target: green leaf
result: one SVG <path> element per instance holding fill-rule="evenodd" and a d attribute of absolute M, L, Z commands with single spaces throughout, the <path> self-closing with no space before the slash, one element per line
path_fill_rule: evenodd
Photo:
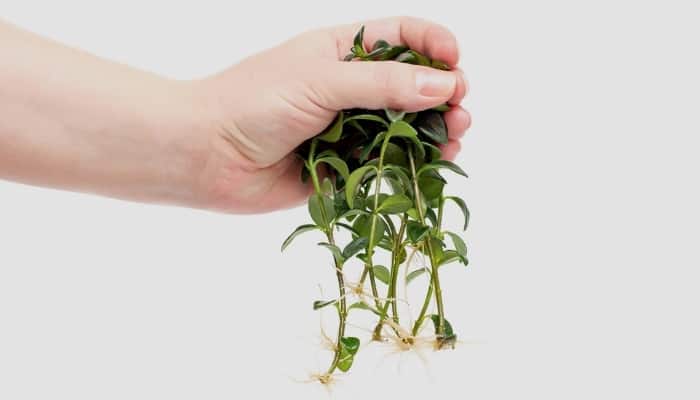
<path fill-rule="evenodd" d="M 376 310 L 365 303 L 361 301 L 359 302 L 353 303 L 353 304 L 349 306 L 347 310 L 348 312 L 353 309 L 358 309 L 370 311 L 377 315 L 381 314 Z"/>
<path fill-rule="evenodd" d="M 425 157 L 425 150 L 422 142 L 418 139 L 416 130 L 409 124 L 404 121 L 394 121 L 390 126 L 387 132 L 390 138 L 397 137 L 402 137 L 407 139 L 412 142 L 417 153 L 416 155 L 419 160 Z"/>
<path fill-rule="evenodd" d="M 376 167 L 372 165 L 368 165 L 358 168 L 351 173 L 347 180 L 345 188 L 346 198 L 348 205 L 351 209 L 353 208 L 354 198 L 357 191 L 358 186 L 362 181 L 366 174 L 370 171 L 377 171 Z"/>
<path fill-rule="evenodd" d="M 470 217 L 470 212 L 466 204 L 463 199 L 460 198 L 455 196 L 449 196 L 445 197 L 446 200 L 450 200 L 454 202 L 458 205 L 462 212 L 464 216 L 464 223 L 463 230 L 467 229 Z"/>
<path fill-rule="evenodd" d="M 424 267 L 417 270 L 413 271 L 408 274 L 407 273 L 406 282 L 408 283 L 425 273 L 430 273 L 429 269 Z"/>
<path fill-rule="evenodd" d="M 391 275 L 389 270 L 384 266 L 380 265 L 375 265 L 374 267 L 373 265 L 374 276 L 380 281 L 388 285 L 391 279 Z"/>
<path fill-rule="evenodd" d="M 340 249 L 336 246 L 329 243 L 323 242 L 321 242 L 317 244 L 330 250 L 333 255 L 335 260 L 339 266 L 343 264 L 345 260 Z"/>
<path fill-rule="evenodd" d="M 359 162 L 362 163 L 368 158 L 372 150 L 382 142 L 386 136 L 386 132 L 381 132 L 375 136 L 372 142 L 368 145 L 364 146 L 359 156 Z"/>
<path fill-rule="evenodd" d="M 413 50 L 409 50 L 400 54 L 396 59 L 396 61 L 406 63 L 417 65 L 427 66 L 431 65 L 430 59 L 420 53 Z"/>
<path fill-rule="evenodd" d="M 466 259 L 467 255 L 467 247 L 465 243 L 462 238 L 458 235 L 452 232 L 446 230 L 445 234 L 447 234 L 451 238 L 457 252 L 460 256 Z"/>
<path fill-rule="evenodd" d="M 376 115 L 370 114 L 358 114 L 360 115 L 355 115 L 347 118 L 345 119 L 345 123 L 361 120 L 377 122 L 382 124 L 383 126 L 388 127 L 389 125 L 384 119 Z"/>
<path fill-rule="evenodd" d="M 348 259 L 367 247 L 368 241 L 369 243 L 369 238 L 365 237 L 357 237 L 348 244 L 343 250 L 342 255 L 344 259 Z"/>
<path fill-rule="evenodd" d="M 427 208 L 425 214 L 426 219 L 427 219 L 431 222 L 432 226 L 436 227 L 438 225 L 437 220 L 437 216 L 435 213 L 434 209 L 430 208 Z"/>
<path fill-rule="evenodd" d="M 460 255 L 457 251 L 453 250 L 445 250 L 440 257 L 438 261 L 438 266 L 442 266 L 450 263 L 455 261 L 459 261 L 466 266 L 468 262 L 467 258 Z"/>
<path fill-rule="evenodd" d="M 417 57 L 415 52 L 411 50 L 407 50 L 396 57 L 395 61 L 404 63 L 413 64 L 418 64 Z"/>
<path fill-rule="evenodd" d="M 399 180 L 403 189 L 402 193 L 407 193 L 412 196 L 413 194 L 413 186 L 405 170 L 401 167 L 397 165 L 389 164 L 384 166 L 384 171 L 387 171 L 389 176 L 392 176 Z"/>
<path fill-rule="evenodd" d="M 465 177 L 468 177 L 466 173 L 459 166 L 452 162 L 447 160 L 435 160 L 430 163 L 422 166 L 417 173 L 418 177 L 426 171 L 442 169 L 447 169 Z"/>
<path fill-rule="evenodd" d="M 340 228 L 341 227 L 347 230 L 352 234 L 355 235 L 357 235 L 357 233 L 352 226 L 350 226 L 344 223 L 338 222 L 335 223 L 336 228 Z"/>
<path fill-rule="evenodd" d="M 382 48 L 388 48 L 392 46 L 386 41 L 382 39 L 380 39 L 376 41 L 375 42 L 372 48 L 372 51 Z"/>
<path fill-rule="evenodd" d="M 448 141 L 447 127 L 442 116 L 439 112 L 431 111 L 422 112 L 414 124 L 421 133 L 435 142 L 441 144 L 446 144 Z"/>
<path fill-rule="evenodd" d="M 302 225 L 298 227 L 286 238 L 281 247 L 281 251 L 285 250 L 297 236 L 305 232 L 318 229 L 318 226 L 310 224 L 305 224 L 307 225 Z"/>
<path fill-rule="evenodd" d="M 328 156 L 326 157 L 320 158 L 316 160 L 315 164 L 321 163 L 325 163 L 329 165 L 339 172 L 343 179 L 347 181 L 349 174 L 348 166 L 342 159 L 335 157 Z"/>
<path fill-rule="evenodd" d="M 343 129 L 343 121 L 344 115 L 342 111 L 340 111 L 337 116 L 335 121 L 326 131 L 317 137 L 317 139 L 325 142 L 334 143 L 341 139 L 340 138 L 342 134 Z"/>
<path fill-rule="evenodd" d="M 413 204 L 410 198 L 403 194 L 393 194 L 395 195 L 388 196 L 379 206 L 377 211 L 381 213 L 390 214 L 395 214 L 402 213 L 408 210 Z"/>
<path fill-rule="evenodd" d="M 396 58 L 396 57 L 404 52 L 409 49 L 405 46 L 401 45 L 396 45 L 398 46 L 393 46 L 388 49 L 387 50 L 387 51 L 376 58 L 378 60 L 392 60 Z"/>
<path fill-rule="evenodd" d="M 323 301 L 325 300 L 317 300 L 313 302 L 313 310 L 317 310 L 332 304 L 335 304 L 337 301 L 337 299 L 332 299 L 334 300 Z"/>
<path fill-rule="evenodd" d="M 438 238 L 434 236 L 429 237 L 430 246 L 433 256 L 438 263 L 443 259 L 444 249 L 445 246 L 443 241 Z"/>
<path fill-rule="evenodd" d="M 360 345 L 360 341 L 358 338 L 354 337 L 345 337 L 341 338 L 341 344 L 343 348 L 344 349 L 350 354 L 355 355 L 359 349 Z"/>
<path fill-rule="evenodd" d="M 389 137 L 416 137 L 417 133 L 415 129 L 409 124 L 400 120 L 396 120 L 398 121 L 393 121 L 389 127 L 388 132 Z"/>
<path fill-rule="evenodd" d="M 360 343 L 359 339 L 352 337 L 342 337 L 339 344 L 340 348 L 340 359 L 337 365 L 338 369 L 344 372 L 348 371 L 352 365 L 354 360 L 354 356 L 359 349 Z"/>
<path fill-rule="evenodd" d="M 444 336 L 454 336 L 454 332 L 453 329 L 451 325 L 447 320 L 443 318 L 444 325 L 443 328 L 443 332 Z M 439 315 L 435 314 L 431 314 L 430 317 L 434 325 L 436 334 L 438 334 L 439 326 Z"/>
<path fill-rule="evenodd" d="M 416 244 L 423 240 L 429 232 L 431 228 L 424 226 L 420 223 L 415 221 L 409 221 L 406 226 L 407 236 L 411 242 L 411 243 Z"/>
<path fill-rule="evenodd" d="M 433 176 L 429 176 L 420 176 L 418 179 L 418 184 L 421 191 L 424 195 L 424 199 L 426 202 L 432 200 L 441 196 L 443 189 L 444 185 L 443 181 Z"/>
<path fill-rule="evenodd" d="M 322 184 L 321 185 L 321 192 L 322 192 L 324 196 L 328 196 L 331 199 L 335 192 L 335 190 L 332 180 L 327 177 L 325 177 Z M 335 205 L 334 203 L 334 207 L 335 209 Z"/>
<path fill-rule="evenodd" d="M 346 219 L 349 221 L 354 217 L 358 215 L 364 215 L 368 214 L 366 210 L 359 209 L 355 208 L 357 209 L 351 209 L 342 214 L 338 219 Z"/>
<path fill-rule="evenodd" d="M 428 153 L 428 157 L 426 161 L 432 162 L 432 161 L 436 160 L 440 160 L 442 157 L 442 153 L 441 149 L 436 146 L 432 144 L 427 142 L 423 142 L 423 144 L 427 149 Z"/>
<path fill-rule="evenodd" d="M 353 228 L 357 231 L 360 237 L 370 237 L 371 223 L 372 215 L 361 215 L 356 218 L 353 224 Z M 381 218 L 377 217 L 376 220 L 372 246 L 373 249 L 377 245 L 383 236 L 386 229 L 385 222 Z"/>
<path fill-rule="evenodd" d="M 432 60 L 431 63 L 431 67 L 434 68 L 447 71 L 450 70 L 449 66 L 445 63 L 441 61 L 437 60 Z"/>
<path fill-rule="evenodd" d="M 387 117 L 391 122 L 395 122 L 403 120 L 403 119 L 405 115 L 405 111 L 388 109 L 389 108 L 385 108 L 384 110 Z"/>
<path fill-rule="evenodd" d="M 308 209 L 313 221 L 319 226 L 326 228 L 328 228 L 330 223 L 335 217 L 335 209 L 333 200 L 331 198 L 324 196 L 316 195 L 309 196 L 308 205 Z M 321 211 L 321 205 L 323 205 L 323 211 Z M 325 220 L 323 214 L 325 211 Z"/>
<path fill-rule="evenodd" d="M 364 48 L 363 40 L 365 25 L 361 26 L 359 30 L 355 36 L 353 42 L 353 53 L 357 56 L 362 57 L 366 55 Z"/>
<path fill-rule="evenodd" d="M 330 149 L 326 149 L 322 151 L 315 156 L 317 160 L 324 157 L 335 157 L 339 158 L 339 157 L 338 153 L 334 150 Z"/>
<path fill-rule="evenodd" d="M 431 108 L 431 110 L 441 112 L 445 112 L 449 111 L 450 107 L 448 104 L 442 104 Z"/>

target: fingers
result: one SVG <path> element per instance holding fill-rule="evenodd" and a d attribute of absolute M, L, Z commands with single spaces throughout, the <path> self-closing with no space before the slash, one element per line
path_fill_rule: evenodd
<path fill-rule="evenodd" d="M 461 149 L 461 145 L 459 141 L 450 139 L 446 145 L 441 145 L 442 154 L 442 158 L 446 160 L 453 161 Z"/>
<path fill-rule="evenodd" d="M 383 39 L 392 44 L 404 44 L 415 50 L 424 54 L 431 58 L 445 62 L 451 67 L 455 67 L 459 60 L 459 53 L 456 38 L 448 29 L 438 24 L 418 18 L 404 16 L 387 18 L 340 26 L 334 29 L 339 54 L 344 55 L 349 53 L 354 37 L 361 25 L 365 26 L 364 42 L 366 48 L 370 48 L 376 40 Z"/>
<path fill-rule="evenodd" d="M 442 146 L 441 145 L 442 154 L 442 158 L 448 160 L 453 161 L 461 149 L 461 145 L 459 140 L 463 137 L 466 131 L 471 126 L 471 116 L 466 110 L 459 106 L 455 106 L 445 113 L 444 116 L 448 131 L 448 143 Z"/>
<path fill-rule="evenodd" d="M 459 78 L 457 83 L 457 87 L 453 96 L 448 102 L 451 105 L 456 105 L 460 104 L 467 94 L 469 89 L 468 87 L 468 83 L 465 78 L 462 70 L 459 68 L 455 70 L 459 73 Z"/>
<path fill-rule="evenodd" d="M 393 62 L 329 62 L 318 66 L 308 79 L 315 102 L 325 108 L 336 110 L 354 108 L 380 109 L 385 108 L 400 109 L 410 112 L 422 110 L 442 104 L 455 97 L 460 85 L 461 75 L 453 71 L 443 71 L 431 68 Z"/>
<path fill-rule="evenodd" d="M 459 106 L 455 106 L 444 114 L 444 118 L 448 131 L 448 139 L 455 140 L 462 138 L 471 124 L 471 116 L 466 110 Z"/>

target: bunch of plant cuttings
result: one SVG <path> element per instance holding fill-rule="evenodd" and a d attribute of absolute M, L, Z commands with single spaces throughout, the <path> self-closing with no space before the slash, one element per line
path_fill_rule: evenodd
<path fill-rule="evenodd" d="M 448 143 L 447 130 L 443 115 L 450 107 L 442 105 L 432 109 L 413 113 L 391 110 L 344 109 L 326 130 L 298 148 L 297 153 L 304 163 L 300 179 L 313 182 L 314 192 L 308 200 L 308 209 L 312 222 L 298 227 L 282 244 L 283 251 L 301 232 L 320 231 L 324 239 L 318 244 L 328 249 L 333 260 L 329 270 L 335 274 L 338 286 L 338 297 L 331 299 L 316 300 L 313 304 L 315 311 L 330 306 L 336 309 L 338 317 L 337 339 L 332 343 L 333 358 L 327 372 L 316 376 L 323 383 L 329 383 L 335 370 L 346 372 L 351 368 L 360 346 L 360 339 L 346 335 L 350 311 L 363 310 L 373 313 L 376 318 L 372 339 L 383 340 L 386 334 L 408 349 L 415 344 L 424 324 L 432 323 L 435 333 L 432 343 L 437 350 L 454 346 L 457 337 L 446 317 L 439 272 L 442 266 L 455 262 L 467 265 L 467 246 L 458 233 L 444 229 L 444 208 L 450 203 L 463 212 L 464 220 L 459 226 L 466 231 L 469 220 L 469 211 L 464 201 L 456 196 L 446 195 L 446 171 L 466 177 L 466 173 L 456 164 L 442 159 L 439 146 Z M 448 70 L 447 65 L 401 45 L 392 45 L 383 40 L 376 41 L 369 52 L 363 45 L 363 26 L 354 38 L 354 44 L 345 61 L 383 61 L 390 60 Z M 420 282 L 426 282 L 418 316 L 413 323 L 407 323 L 406 316 L 400 315 L 398 285 Z M 417 255 L 426 260 L 426 264 L 415 269 L 411 261 Z M 347 283 L 348 274 L 355 274 L 360 277 L 355 285 Z M 389 259 L 388 266 L 378 264 L 379 255 Z M 322 165 L 327 173 L 322 181 L 319 171 Z"/>

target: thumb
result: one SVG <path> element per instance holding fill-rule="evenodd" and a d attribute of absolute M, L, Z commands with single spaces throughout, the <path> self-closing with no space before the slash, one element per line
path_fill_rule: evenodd
<path fill-rule="evenodd" d="M 433 107 L 446 102 L 451 98 L 457 89 L 458 79 L 461 79 L 456 72 L 439 70 L 427 67 L 418 66 L 390 61 L 384 62 L 336 62 L 322 66 L 320 71 L 311 78 L 313 92 L 319 96 L 319 105 L 336 110 L 354 108 L 381 109 L 388 108 L 413 112 Z"/>

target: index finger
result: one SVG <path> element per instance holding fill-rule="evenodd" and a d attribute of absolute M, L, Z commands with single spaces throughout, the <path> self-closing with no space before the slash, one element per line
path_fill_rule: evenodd
<path fill-rule="evenodd" d="M 338 26 L 334 31 L 339 53 L 342 57 L 348 53 L 353 44 L 353 38 L 362 25 L 365 25 L 364 42 L 366 48 L 370 49 L 376 40 L 383 39 L 393 45 L 403 44 L 431 58 L 444 62 L 453 69 L 459 61 L 459 52 L 456 38 L 446 27 L 423 19 L 404 16 L 372 20 L 362 23 L 358 23 Z"/>

